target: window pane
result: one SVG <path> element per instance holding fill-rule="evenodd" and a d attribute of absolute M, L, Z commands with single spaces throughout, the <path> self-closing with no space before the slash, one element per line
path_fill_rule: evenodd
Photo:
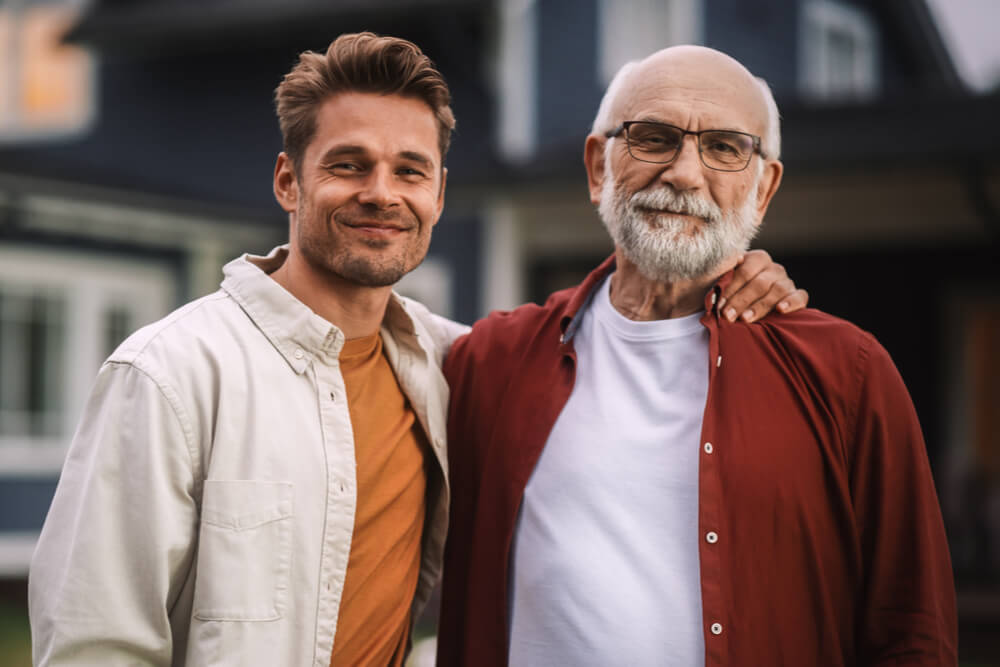
<path fill-rule="evenodd" d="M 108 357 L 131 332 L 133 328 L 131 311 L 127 308 L 120 305 L 108 307 L 103 316 L 104 354 Z"/>
<path fill-rule="evenodd" d="M 63 372 L 64 362 L 66 302 L 62 295 L 42 292 L 29 293 L 6 286 L 0 286 L 0 365 L 2 372 L 0 383 L 0 435 L 15 436 L 52 436 L 61 432 L 61 413 L 64 402 Z"/>
<path fill-rule="evenodd" d="M 855 69 L 858 56 L 854 37 L 845 30 L 831 30 L 828 34 L 828 71 L 830 75 L 830 88 L 832 93 L 852 93 L 859 85 L 855 80 Z"/>

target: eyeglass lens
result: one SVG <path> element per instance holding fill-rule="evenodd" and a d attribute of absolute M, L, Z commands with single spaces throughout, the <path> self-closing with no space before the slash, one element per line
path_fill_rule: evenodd
<path fill-rule="evenodd" d="M 657 123 L 635 122 L 628 127 L 626 138 L 631 153 L 636 159 L 652 162 L 668 162 L 674 159 L 683 142 L 684 132 L 678 128 Z M 754 150 L 752 137 L 736 132 L 712 130 L 703 132 L 698 136 L 701 158 L 707 167 L 724 170 L 739 170 L 745 167 L 752 156 Z"/>

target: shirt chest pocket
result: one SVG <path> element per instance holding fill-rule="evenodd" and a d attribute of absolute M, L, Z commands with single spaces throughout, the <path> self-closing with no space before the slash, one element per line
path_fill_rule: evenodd
<path fill-rule="evenodd" d="M 281 618 L 286 605 L 291 568 L 293 516 L 293 487 L 291 483 L 244 480 L 236 481 L 206 480 L 204 485 L 193 611 L 195 617 L 202 620 L 227 621 L 271 621 Z"/>

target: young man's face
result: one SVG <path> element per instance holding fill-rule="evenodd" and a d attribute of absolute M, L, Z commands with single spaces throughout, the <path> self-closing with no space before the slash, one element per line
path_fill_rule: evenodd
<path fill-rule="evenodd" d="M 440 217 L 444 200 L 444 176 L 438 144 L 438 125 L 431 107 L 417 98 L 345 91 L 326 100 L 317 111 L 315 135 L 305 151 L 297 181 L 297 201 L 281 203 L 292 215 L 291 250 L 300 254 L 312 268 L 332 278 L 367 287 L 384 287 L 395 283 L 425 258 L 433 227 Z M 281 177 L 282 163 L 280 159 L 275 182 Z"/>

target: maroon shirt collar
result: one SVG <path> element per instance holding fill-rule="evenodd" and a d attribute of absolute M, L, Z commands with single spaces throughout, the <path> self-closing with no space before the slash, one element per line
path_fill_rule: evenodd
<path fill-rule="evenodd" d="M 567 343 L 572 339 L 582 320 L 583 314 L 593 298 L 597 288 L 607 276 L 614 272 L 616 268 L 615 255 L 612 254 L 593 270 L 577 288 L 565 307 L 560 323 L 561 334 L 560 343 Z M 733 280 L 733 270 L 729 270 L 720 277 L 706 295 L 704 304 L 706 313 L 714 313 L 721 291 Z"/>

